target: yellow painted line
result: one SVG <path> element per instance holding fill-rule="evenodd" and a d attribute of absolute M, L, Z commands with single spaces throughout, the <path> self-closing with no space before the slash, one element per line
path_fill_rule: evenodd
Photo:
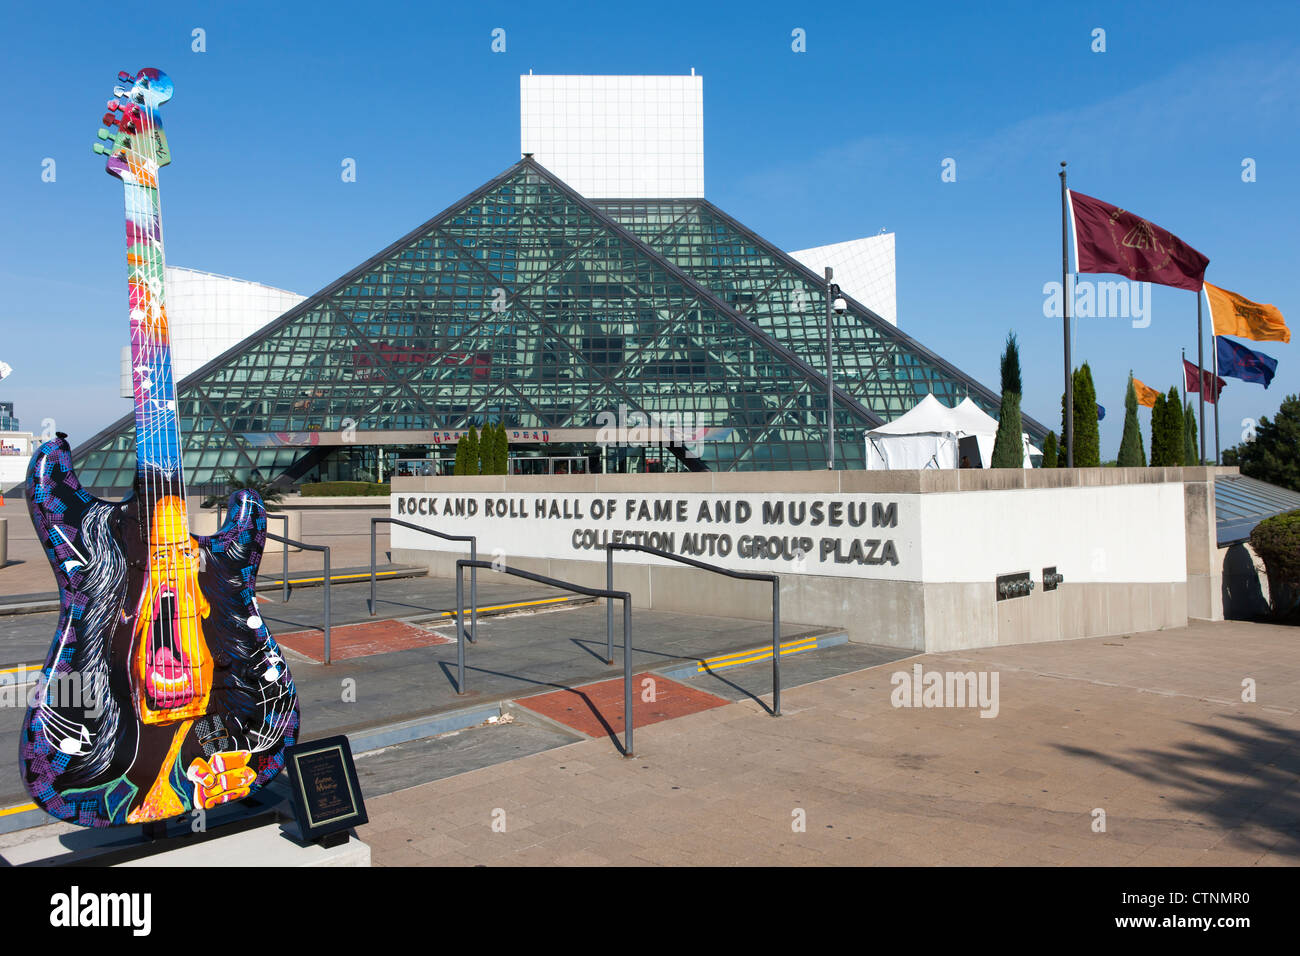
<path fill-rule="evenodd" d="M 369 572 L 348 574 L 332 574 L 330 578 L 331 582 L 351 578 L 370 578 Z M 318 577 L 294 579 L 289 579 L 289 584 L 299 584 L 324 582 L 324 575 Z M 375 574 L 377 579 L 401 575 L 405 572 L 384 572 Z M 278 579 L 270 578 L 267 583 L 273 580 L 277 586 L 283 583 Z"/>
<path fill-rule="evenodd" d="M 770 648 L 762 651 L 741 652 L 750 656 L 729 655 L 726 659 L 709 659 L 697 665 L 697 673 L 705 673 L 743 664 L 769 659 L 773 656 Z M 781 656 L 785 656 L 817 648 L 817 638 L 811 638 L 804 642 L 792 642 L 787 645 L 782 645 Z"/>
<path fill-rule="evenodd" d="M 6 674 L 24 672 L 38 672 L 42 669 L 42 665 L 21 665 L 21 666 L 0 670 L 0 674 Z"/>
<path fill-rule="evenodd" d="M 739 657 L 748 657 L 752 654 L 759 654 L 759 648 L 751 648 L 747 650 L 739 650 L 734 654 L 721 654 L 717 657 L 705 657 L 705 663 L 721 663 Z M 811 643 L 816 644 L 816 637 L 801 637 L 801 639 L 786 642 L 780 647 L 784 650 Z M 773 653 L 769 649 L 768 654 Z"/>
<path fill-rule="evenodd" d="M 39 808 L 34 802 L 26 804 L 0 809 L 0 817 L 6 816 Z"/>
<path fill-rule="evenodd" d="M 478 612 L 510 609 L 556 603 L 570 600 L 570 597 L 559 597 L 557 598 L 545 599 L 486 607 L 480 607 Z M 438 613 L 440 617 L 454 617 L 456 612 L 448 611 Z"/>

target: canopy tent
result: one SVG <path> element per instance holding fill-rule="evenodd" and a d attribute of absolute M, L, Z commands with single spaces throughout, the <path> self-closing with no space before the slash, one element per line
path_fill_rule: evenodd
<path fill-rule="evenodd" d="M 989 468 L 999 422 L 966 397 L 954 408 L 950 408 L 928 393 L 910 410 L 898 418 L 866 433 L 866 469 L 871 470 L 957 468 L 960 463 L 960 442 L 961 438 L 974 437 L 978 448 L 981 467 Z M 1024 467 L 1032 467 L 1031 454 L 1042 454 L 1028 443 L 1028 436 L 1024 435 L 1025 448 Z"/>

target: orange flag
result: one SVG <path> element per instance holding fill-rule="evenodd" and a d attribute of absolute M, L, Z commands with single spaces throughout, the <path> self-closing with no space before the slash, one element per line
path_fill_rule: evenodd
<path fill-rule="evenodd" d="M 1213 334 L 1234 336 L 1258 341 L 1277 341 L 1289 343 L 1291 338 L 1290 332 L 1280 311 L 1272 304 L 1260 304 L 1206 282 L 1204 286 L 1210 308 L 1213 325 Z"/>
<path fill-rule="evenodd" d="M 1143 405 L 1149 407 L 1153 407 L 1157 398 L 1161 393 L 1145 384 L 1134 377 L 1133 382 L 1137 400 L 1139 405 Z"/>

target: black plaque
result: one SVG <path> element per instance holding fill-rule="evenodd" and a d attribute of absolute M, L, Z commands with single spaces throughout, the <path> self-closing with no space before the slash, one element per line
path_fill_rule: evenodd
<path fill-rule="evenodd" d="M 299 743 L 285 749 L 286 763 L 291 783 L 295 815 L 303 840 L 324 840 L 332 845 L 336 841 L 327 839 L 332 835 L 366 823 L 368 820 L 347 736 L 339 736 Z"/>

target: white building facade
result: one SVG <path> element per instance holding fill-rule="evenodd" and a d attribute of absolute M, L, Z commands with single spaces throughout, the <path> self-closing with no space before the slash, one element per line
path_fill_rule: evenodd
<path fill-rule="evenodd" d="M 262 328 L 304 300 L 304 296 L 250 281 L 168 265 L 166 269 L 166 306 L 170 330 L 174 381 L 178 382 L 214 358 Z M 132 398 L 131 353 L 129 344 L 121 351 L 121 397 Z"/>
<path fill-rule="evenodd" d="M 693 72 L 686 76 L 627 76 L 521 75 L 521 149 L 586 198 L 701 198 L 704 194 L 703 155 L 703 79 Z"/>

